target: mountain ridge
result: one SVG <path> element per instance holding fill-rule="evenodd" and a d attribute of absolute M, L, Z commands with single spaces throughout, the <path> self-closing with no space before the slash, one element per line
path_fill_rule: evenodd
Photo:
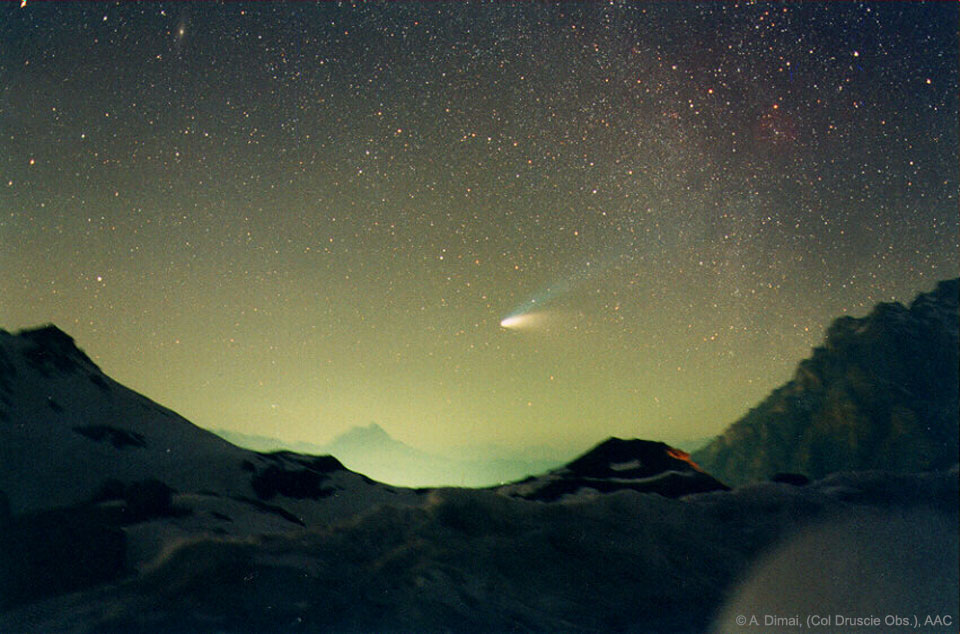
<path fill-rule="evenodd" d="M 374 422 L 364 426 L 353 426 L 328 443 L 322 444 L 299 441 L 285 441 L 272 437 L 248 434 L 222 429 L 214 429 L 214 433 L 239 446 L 259 451 L 289 450 L 310 454 L 330 454 L 338 457 L 348 468 L 365 474 L 377 480 L 400 486 L 423 488 L 443 486 L 461 486 L 482 487 L 498 485 L 561 466 L 564 461 L 560 456 L 561 452 L 542 450 L 537 456 L 521 450 L 510 450 L 500 447 L 476 447 L 469 451 L 455 450 L 441 454 L 419 449 L 394 438 L 378 424 Z"/>
<path fill-rule="evenodd" d="M 769 478 L 779 472 L 798 472 L 815 479 L 837 471 L 873 469 L 908 471 L 948 468 L 957 462 L 958 432 L 958 279 L 940 281 L 932 292 L 919 294 L 908 307 L 896 302 L 880 303 L 864 318 L 846 316 L 835 319 L 826 332 L 823 344 L 813 349 L 812 355 L 799 363 L 792 379 L 778 388 L 705 447 L 693 453 L 693 458 L 712 474 L 733 485 Z"/>

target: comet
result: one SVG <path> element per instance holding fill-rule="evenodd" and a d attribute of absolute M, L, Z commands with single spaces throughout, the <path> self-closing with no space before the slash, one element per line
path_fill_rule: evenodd
<path fill-rule="evenodd" d="M 511 314 L 500 321 L 500 326 L 505 329 L 514 330 L 533 327 L 542 319 L 542 313 L 527 313 Z"/>
<path fill-rule="evenodd" d="M 515 329 L 523 326 L 523 325 L 527 320 L 527 315 L 512 315 L 501 320 L 500 326 L 507 329 Z"/>
<path fill-rule="evenodd" d="M 622 255 L 597 264 L 588 261 L 566 276 L 542 288 L 531 297 L 521 304 L 517 306 L 505 317 L 499 323 L 502 328 L 510 330 L 525 329 L 543 325 L 557 316 L 557 311 L 551 306 L 588 282 L 600 276 L 618 261 L 630 256 Z"/>

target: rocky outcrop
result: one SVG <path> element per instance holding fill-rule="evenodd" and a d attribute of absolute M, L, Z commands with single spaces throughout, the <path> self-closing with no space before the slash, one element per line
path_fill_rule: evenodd
<path fill-rule="evenodd" d="M 697 493 L 728 489 L 725 485 L 706 473 L 684 452 L 663 443 L 638 439 L 626 440 L 612 437 L 563 467 L 543 475 L 500 487 L 499 491 L 514 497 L 549 502 L 557 500 L 566 495 L 586 492 L 609 493 L 622 490 L 630 490 L 647 493 L 655 493 L 672 498 Z"/>
<path fill-rule="evenodd" d="M 814 349 L 812 356 L 800 363 L 792 380 L 777 390 L 693 457 L 706 469 L 732 485 L 766 479 L 779 472 L 801 473 L 815 479 L 837 471 L 881 469 L 904 472 L 948 468 L 958 460 L 958 279 L 940 282 L 933 292 L 919 295 L 908 308 L 898 303 L 881 303 L 865 318 L 841 317 L 829 327 L 823 345 Z"/>

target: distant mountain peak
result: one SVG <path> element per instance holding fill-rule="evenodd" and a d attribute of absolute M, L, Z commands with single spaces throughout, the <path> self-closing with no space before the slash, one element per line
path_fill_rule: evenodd
<path fill-rule="evenodd" d="M 394 438 L 375 421 L 365 426 L 354 426 L 335 438 L 328 446 L 335 455 L 339 455 L 337 451 L 347 451 L 356 447 L 363 447 L 368 449 L 379 448 L 397 448 L 401 447 L 413 451 L 408 446 Z"/>
<path fill-rule="evenodd" d="M 375 435 L 387 437 L 390 437 L 388 433 L 376 422 L 371 422 L 367 426 L 359 427 L 355 428 L 371 435 Z"/>

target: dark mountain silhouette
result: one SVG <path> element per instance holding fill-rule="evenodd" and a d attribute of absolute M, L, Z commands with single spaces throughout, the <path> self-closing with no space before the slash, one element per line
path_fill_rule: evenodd
<path fill-rule="evenodd" d="M 732 485 L 768 478 L 778 473 L 799 473 L 815 479 L 837 471 L 880 469 L 905 472 L 947 468 L 958 461 L 958 279 L 940 282 L 933 292 L 919 295 L 908 308 L 899 303 L 880 303 L 866 318 L 841 317 L 828 328 L 823 345 L 814 349 L 812 356 L 799 364 L 793 379 L 773 393 L 693 457 L 705 469 Z"/>
<path fill-rule="evenodd" d="M 691 494 L 728 489 L 725 485 L 706 473 L 690 459 L 689 455 L 664 443 L 637 439 L 627 440 L 611 437 L 566 465 L 541 476 L 528 478 L 520 482 L 501 487 L 497 490 L 514 497 L 550 502 L 569 494 L 585 491 L 607 493 L 622 490 L 630 490 L 647 493 L 656 493 L 673 498 Z"/>

